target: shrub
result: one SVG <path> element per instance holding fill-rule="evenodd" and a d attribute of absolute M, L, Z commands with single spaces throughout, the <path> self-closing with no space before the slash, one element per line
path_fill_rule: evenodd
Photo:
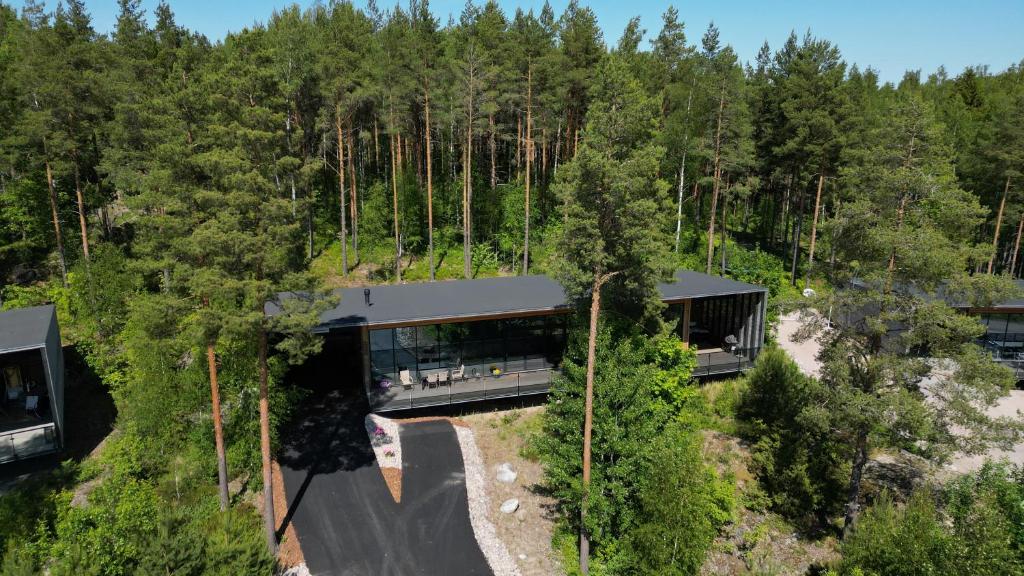
<path fill-rule="evenodd" d="M 809 523 L 814 522 L 823 523 L 828 515 L 838 512 L 841 506 L 848 466 L 840 445 L 832 439 L 828 411 L 822 407 L 823 390 L 819 382 L 802 374 L 798 368 L 780 348 L 768 348 L 759 356 L 754 368 L 747 374 L 747 386 L 740 399 L 738 414 L 742 421 L 742 433 L 752 444 L 753 470 L 773 502 L 773 508 L 789 518 Z"/>

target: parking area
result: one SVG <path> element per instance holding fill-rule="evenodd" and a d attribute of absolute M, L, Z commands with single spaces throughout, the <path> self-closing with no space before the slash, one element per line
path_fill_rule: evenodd
<path fill-rule="evenodd" d="M 331 393 L 312 406 L 287 441 L 280 461 L 289 511 L 286 521 L 293 523 L 311 575 L 347 576 L 352 575 L 488 575 L 492 573 L 474 535 L 469 515 L 462 455 L 452 424 L 442 420 L 404 424 L 400 431 L 403 450 L 402 502 L 395 503 L 378 468 L 363 423 L 365 406 L 354 405 Z"/>

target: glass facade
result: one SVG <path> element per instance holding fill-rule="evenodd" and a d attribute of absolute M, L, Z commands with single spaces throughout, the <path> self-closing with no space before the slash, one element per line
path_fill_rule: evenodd
<path fill-rule="evenodd" d="M 1013 369 L 1018 380 L 1024 379 L 1024 314 L 998 313 L 986 313 L 980 315 L 979 319 L 986 327 L 986 332 L 979 343 L 992 353 L 994 359 L 999 361 Z"/>
<path fill-rule="evenodd" d="M 370 379 L 368 392 L 371 403 L 376 409 L 391 409 L 544 392 L 561 360 L 566 340 L 566 315 L 544 315 L 526 317 L 369 330 Z"/>

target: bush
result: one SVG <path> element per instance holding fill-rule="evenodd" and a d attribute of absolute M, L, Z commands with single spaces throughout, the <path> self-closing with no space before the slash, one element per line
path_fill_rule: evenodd
<path fill-rule="evenodd" d="M 989 576 L 1021 574 L 1024 568 L 1019 552 L 1013 545 L 1013 526 L 983 494 L 965 509 L 955 505 L 946 510 L 951 513 L 946 517 L 937 509 L 929 491 L 920 489 L 904 507 L 897 506 L 888 495 L 883 495 L 877 503 L 865 511 L 842 546 L 843 557 L 838 571 L 843 575 L 914 576 L 923 574 Z M 953 489 L 954 494 L 960 491 L 961 486 Z M 953 499 L 963 503 L 958 496 Z"/>
<path fill-rule="evenodd" d="M 738 414 L 742 422 L 741 434 L 752 443 L 753 470 L 761 484 L 772 499 L 774 509 L 790 518 L 807 523 L 824 523 L 828 515 L 838 512 L 841 507 L 848 467 L 841 445 L 833 441 L 827 410 L 822 407 L 823 390 L 819 382 L 802 374 L 798 368 L 780 348 L 767 348 L 758 358 L 753 369 L 747 374 L 747 386 L 740 400 Z"/>
<path fill-rule="evenodd" d="M 653 442 L 650 463 L 640 483 L 638 524 L 629 534 L 627 547 L 633 559 L 632 563 L 637 574 L 688 575 L 697 574 L 720 527 L 730 521 L 735 504 L 735 485 L 719 479 L 714 471 L 703 462 L 700 433 L 685 430 L 680 425 L 671 425 Z"/>

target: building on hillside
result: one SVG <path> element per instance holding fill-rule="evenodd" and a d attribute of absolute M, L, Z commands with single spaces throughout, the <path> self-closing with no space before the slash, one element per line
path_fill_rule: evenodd
<path fill-rule="evenodd" d="M 0 463 L 32 457 L 57 451 L 63 446 L 63 430 L 64 366 L 61 340 L 54 306 L 48 305 L 0 312 L 0 376 L 4 390 L 0 398 Z"/>
<path fill-rule="evenodd" d="M 977 342 L 991 353 L 994 359 L 1012 369 L 1018 382 L 1024 381 L 1024 297 L 1018 296 L 1005 301 L 985 308 L 971 307 L 958 307 L 963 311 L 978 318 L 986 326 L 986 332 Z M 1021 294 L 1024 294 L 1024 281 L 1016 280 L 1017 286 Z"/>
<path fill-rule="evenodd" d="M 323 313 L 315 331 L 348 347 L 359 349 L 362 384 L 372 409 L 383 411 L 546 393 L 559 368 L 566 345 L 566 322 L 570 309 L 561 285 L 547 276 L 535 275 L 338 289 L 339 305 Z M 697 376 L 733 373 L 748 369 L 764 344 L 767 289 L 758 286 L 694 272 L 679 271 L 672 282 L 659 285 L 669 318 L 678 320 L 679 334 L 684 341 L 698 348 Z M 268 315 L 279 312 L 275 305 L 267 304 Z"/>

